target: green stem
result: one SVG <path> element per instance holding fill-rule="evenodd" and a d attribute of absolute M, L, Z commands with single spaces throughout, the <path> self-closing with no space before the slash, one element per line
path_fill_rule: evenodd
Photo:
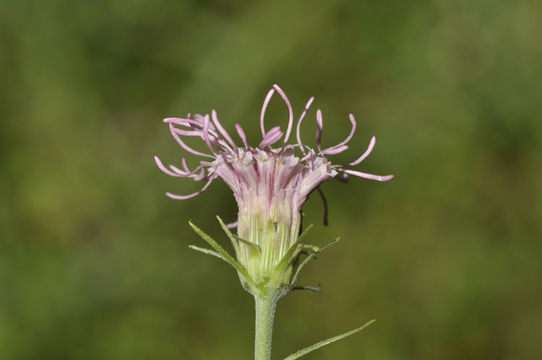
<path fill-rule="evenodd" d="M 267 294 L 262 294 L 254 295 L 256 312 L 255 341 L 255 360 L 269 360 L 271 357 L 272 332 L 275 309 L 278 298 L 274 292 Z"/>

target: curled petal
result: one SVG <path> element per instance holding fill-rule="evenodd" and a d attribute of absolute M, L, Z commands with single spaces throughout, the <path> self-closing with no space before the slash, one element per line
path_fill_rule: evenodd
<path fill-rule="evenodd" d="M 352 175 L 364 178 L 383 182 L 392 180 L 394 177 L 394 175 L 388 175 L 382 176 L 370 174 L 352 170 L 343 170 L 343 172 Z"/>
<path fill-rule="evenodd" d="M 213 122 L 218 130 L 223 136 L 226 141 L 235 149 L 237 147 L 233 140 L 227 132 L 223 127 L 219 121 L 217 117 L 216 111 L 213 109 L 211 114 Z"/>
<path fill-rule="evenodd" d="M 323 150 L 321 153 L 323 155 L 335 155 L 343 152 L 348 149 L 348 147 L 347 145 L 343 145 L 337 147 L 337 146 Z"/>
<path fill-rule="evenodd" d="M 189 172 L 186 172 L 182 170 L 173 165 L 169 165 L 169 168 L 174 171 L 174 172 L 183 176 L 188 176 L 192 173 Z"/>
<path fill-rule="evenodd" d="M 318 109 L 317 112 L 316 116 L 317 118 L 317 126 L 316 137 L 317 147 L 320 153 L 321 151 L 322 153 L 321 144 L 321 139 L 323 127 L 323 122 L 321 109 Z"/>
<path fill-rule="evenodd" d="M 181 140 L 180 136 L 176 133 L 174 125 L 171 123 L 168 125 L 170 126 L 170 130 L 172 135 L 179 144 L 182 147 L 187 151 L 191 153 L 196 155 L 210 158 L 214 158 L 214 156 L 207 154 L 203 153 L 193 149 L 187 145 Z"/>
<path fill-rule="evenodd" d="M 189 113 L 187 118 L 166 118 L 163 120 L 165 123 L 172 124 L 179 126 L 183 126 L 188 128 L 191 130 L 201 131 L 203 127 L 204 118 L 209 115 L 204 116 L 197 114 L 196 115 L 195 119 L 191 119 Z M 209 129 L 212 134 L 216 136 L 215 128 L 213 124 L 209 124 Z"/>
<path fill-rule="evenodd" d="M 345 140 L 338 144 L 330 148 L 326 149 L 321 153 L 326 154 L 333 154 L 327 151 L 342 148 L 344 149 L 338 153 L 347 150 L 343 147 L 350 141 L 354 134 L 356 129 L 356 122 L 354 116 L 351 114 L 349 114 L 349 118 L 352 126 L 350 133 Z"/>
<path fill-rule="evenodd" d="M 203 115 L 199 114 L 196 114 L 193 121 L 195 124 L 201 128 L 203 128 L 203 124 L 207 121 L 209 121 L 208 128 L 208 129 L 212 130 L 213 135 L 216 135 L 216 130 L 214 126 L 209 120 L 209 115 L 207 114 Z"/>
<path fill-rule="evenodd" d="M 178 195 L 172 194 L 168 192 L 166 195 L 171 198 L 177 200 L 184 200 L 192 198 L 200 194 L 205 191 L 216 177 L 211 177 L 207 183 L 198 191 L 192 194 L 186 195 Z"/>
<path fill-rule="evenodd" d="M 273 87 L 268 93 L 264 101 L 261 112 L 260 120 L 260 124 L 262 135 L 262 137 L 265 136 L 265 128 L 264 123 L 265 113 L 271 98 L 275 91 L 275 90 Z"/>
<path fill-rule="evenodd" d="M 303 155 L 305 155 L 304 145 L 303 144 L 301 140 L 300 132 L 300 128 L 303 120 L 307 113 L 311 105 L 314 100 L 314 97 L 311 97 L 308 101 L 303 112 L 300 117 L 297 124 L 296 129 L 296 133 L 297 141 Z"/>
<path fill-rule="evenodd" d="M 192 172 L 190 171 L 185 158 L 182 158 L 181 162 L 184 170 L 187 172 Z"/>
<path fill-rule="evenodd" d="M 187 117 L 189 118 L 167 118 L 163 119 L 163 122 L 173 124 L 185 126 L 189 126 L 190 122 L 194 120 L 190 119 L 190 116 Z"/>
<path fill-rule="evenodd" d="M 288 125 L 283 143 L 286 144 L 290 135 L 293 124 L 293 111 L 292 106 L 289 100 L 284 92 L 278 85 L 274 84 L 273 87 L 279 94 L 285 102 L 288 109 L 289 114 L 289 118 Z"/>
<path fill-rule="evenodd" d="M 188 168 L 187 171 L 183 171 L 179 169 L 173 165 L 170 165 L 170 168 L 174 171 L 180 174 L 185 174 L 182 176 L 193 178 L 195 181 L 199 181 L 205 178 L 204 169 L 201 164 L 192 171 L 191 172 Z M 200 174 L 197 174 L 198 171 L 200 171 Z"/>
<path fill-rule="evenodd" d="M 215 149 L 212 147 L 209 135 L 209 125 L 210 123 L 208 115 L 203 118 L 203 137 L 206 144 L 212 153 L 216 154 L 217 153 Z"/>
<path fill-rule="evenodd" d="M 205 171 L 206 170 L 202 167 L 200 168 L 200 172 L 199 174 L 195 174 L 195 172 L 199 169 L 194 170 L 194 173 L 189 177 L 191 177 L 195 180 L 193 181 L 200 181 L 206 178 Z"/>
<path fill-rule="evenodd" d="M 166 174 L 170 176 L 177 177 L 185 177 L 187 176 L 180 173 L 175 172 L 177 171 L 172 171 L 166 167 L 164 165 L 158 157 L 159 156 L 154 156 L 155 163 L 157 164 L 158 168 Z"/>
<path fill-rule="evenodd" d="M 186 165 L 186 160 L 183 158 L 182 160 L 185 171 L 179 169 L 173 165 L 169 165 L 169 168 L 165 166 L 157 156 L 154 157 L 155 162 L 160 169 L 161 170 L 168 175 L 175 177 L 192 178 L 196 181 L 200 181 L 206 178 L 205 171 L 201 165 L 197 167 L 192 172 Z M 197 174 L 198 170 L 201 173 Z"/>
<path fill-rule="evenodd" d="M 372 151 L 375 145 L 376 140 L 375 136 L 373 136 L 367 149 L 359 158 L 352 162 L 347 165 L 349 166 L 353 166 L 357 165 L 367 158 L 370 154 Z"/>
<path fill-rule="evenodd" d="M 273 145 L 275 143 L 281 138 L 283 134 L 279 126 L 272 128 L 270 131 L 265 134 L 262 140 L 259 145 L 262 148 Z"/>
<path fill-rule="evenodd" d="M 202 138 L 204 141 L 207 140 L 211 143 L 229 151 L 233 151 L 229 144 L 218 136 L 216 132 L 208 128 L 206 132 L 202 130 L 196 129 L 198 130 L 185 130 L 174 128 L 174 132 L 179 135 L 186 136 L 194 137 L 194 136 Z M 212 147 L 211 149 L 216 153 Z M 207 124 L 211 125 L 210 122 Z"/>

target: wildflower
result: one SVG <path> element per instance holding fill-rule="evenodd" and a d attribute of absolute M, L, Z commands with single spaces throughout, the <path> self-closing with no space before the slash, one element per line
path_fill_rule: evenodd
<path fill-rule="evenodd" d="M 274 85 L 266 97 L 261 111 L 260 124 L 262 139 L 257 146 L 251 145 L 241 125 L 234 124 L 242 145 L 235 142 L 219 121 L 215 109 L 208 115 L 198 114 L 184 118 L 167 118 L 163 120 L 168 125 L 172 135 L 182 148 L 190 153 L 204 158 L 196 168 L 190 170 L 185 159 L 181 160 L 182 170 L 172 165 L 166 166 L 155 155 L 155 162 L 162 171 L 171 176 L 207 182 L 199 191 L 188 195 L 166 194 L 171 198 L 181 200 L 189 199 L 205 191 L 215 179 L 220 178 L 232 189 L 239 208 L 237 225 L 238 234 L 233 241 L 238 261 L 247 271 L 253 283 L 283 289 L 285 293 L 292 288 L 297 277 L 292 263 L 302 250 L 303 245 L 291 251 L 298 244 L 301 220 L 301 209 L 309 194 L 325 181 L 334 178 L 345 179 L 350 175 L 378 181 L 392 180 L 393 175 L 379 176 L 350 169 L 362 162 L 374 149 L 375 137 L 371 138 L 368 148 L 360 157 L 345 165 L 334 164 L 327 158 L 345 151 L 356 130 L 356 122 L 353 115 L 349 115 L 351 130 L 346 139 L 332 147 L 322 148 L 321 140 L 323 127 L 322 111 L 318 109 L 316 113 L 316 150 L 303 144 L 301 137 L 301 126 L 314 98 L 309 99 L 295 127 L 296 143 L 288 143 L 294 124 L 293 107 L 280 86 Z M 278 125 L 268 130 L 264 127 L 267 106 L 276 91 L 287 106 L 290 115 L 285 133 Z M 188 137 L 200 137 L 210 151 L 204 153 L 190 147 L 182 140 Z M 275 274 L 277 267 L 284 267 L 279 275 Z"/>
<path fill-rule="evenodd" d="M 351 169 L 368 157 L 376 144 L 373 136 L 365 153 L 351 162 L 343 165 L 331 163 L 328 157 L 345 151 L 356 130 L 356 122 L 353 115 L 349 115 L 351 130 L 345 140 L 330 148 L 322 148 L 321 140 L 323 127 L 322 111 L 318 109 L 316 113 L 316 150 L 304 145 L 301 139 L 301 125 L 314 99 L 310 98 L 295 126 L 296 141 L 292 144 L 287 142 L 294 131 L 294 115 L 291 103 L 280 87 L 275 84 L 266 97 L 261 111 L 260 124 L 262 139 L 257 146 L 251 145 L 241 125 L 234 125 L 242 144 L 238 145 L 220 123 L 214 109 L 210 116 L 198 114 L 184 118 L 167 118 L 163 120 L 168 125 L 172 135 L 182 148 L 192 154 L 203 158 L 197 167 L 190 169 L 184 157 L 181 161 L 181 169 L 172 165 L 166 166 L 155 155 L 155 162 L 162 171 L 173 177 L 188 178 L 205 183 L 199 191 L 188 195 L 166 194 L 171 198 L 181 200 L 193 198 L 207 189 L 215 179 L 220 178 L 231 188 L 238 205 L 238 221 L 228 228 L 219 217 L 219 222 L 234 246 L 236 258 L 232 257 L 215 241 L 192 223 L 192 227 L 214 250 L 190 246 L 196 250 L 215 256 L 229 263 L 237 270 L 244 288 L 254 295 L 256 312 L 255 360 L 269 360 L 271 355 L 272 328 L 276 303 L 279 298 L 294 288 L 300 271 L 308 261 L 338 239 L 320 247 L 302 242 L 310 226 L 300 235 L 301 219 L 301 210 L 309 195 L 322 183 L 330 179 L 346 180 L 349 175 L 379 181 L 392 180 L 393 175 L 379 176 Z M 265 116 L 268 105 L 276 91 L 288 108 L 289 118 L 285 133 L 279 126 L 266 130 L 265 125 Z M 360 331 L 372 323 L 372 320 L 359 328 L 310 346 L 291 355 L 286 359 L 294 359 L 328 344 Z M 190 136 L 202 139 L 208 149 L 206 153 L 193 149 L 183 141 Z M 237 235 L 232 234 L 229 228 L 237 226 Z"/>

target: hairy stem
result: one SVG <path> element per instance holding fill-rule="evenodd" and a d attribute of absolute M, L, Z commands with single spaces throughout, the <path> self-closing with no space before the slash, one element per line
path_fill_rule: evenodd
<path fill-rule="evenodd" d="M 271 356 L 272 333 L 274 317 L 276 305 L 278 298 L 274 292 L 268 293 L 254 295 L 256 312 L 255 321 L 255 360 L 269 360 Z"/>

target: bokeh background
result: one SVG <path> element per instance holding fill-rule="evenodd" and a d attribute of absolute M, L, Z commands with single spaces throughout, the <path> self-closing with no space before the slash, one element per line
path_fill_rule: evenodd
<path fill-rule="evenodd" d="M 236 208 L 230 191 L 219 181 L 198 198 L 182 202 L 165 198 L 165 191 L 184 194 L 197 190 L 199 184 L 167 177 L 154 166 L 153 155 L 175 164 L 185 155 L 170 136 L 161 118 L 216 109 L 228 130 L 238 121 L 246 128 L 250 139 L 259 139 L 258 116 L 264 96 L 274 82 L 286 90 L 298 115 L 311 95 L 317 99 L 303 130 L 305 142 L 313 141 L 316 106 L 324 109 L 324 142 L 332 146 L 349 132 L 348 112 L 355 114 L 360 126 L 350 151 L 335 160 L 343 163 L 360 155 L 374 134 L 378 140 L 374 153 L 358 170 L 397 176 L 390 184 L 354 179 L 348 184 L 329 182 L 323 185 L 330 207 L 329 227 L 322 226 L 322 204 L 316 195 L 305 206 L 305 223 L 315 223 L 312 240 L 316 245 L 340 235 L 344 240 L 306 268 L 300 284 L 323 286 L 323 294 L 294 292 L 279 302 L 274 337 L 274 358 L 283 358 L 293 351 L 376 318 L 377 322 L 362 333 L 308 355 L 306 359 L 540 359 L 542 355 L 542 169 L 542 89 L 542 3 L 534 0 L 382 1 L 218 1 L 121 0 L 99 1 L 0 1 L 0 358 L 5 360 L 248 359 L 253 355 L 253 299 L 242 290 L 235 273 L 223 263 L 189 250 L 187 244 L 203 245 L 186 223 L 190 219 L 228 246 L 213 216 L 234 220 Z M 270 108 L 268 121 L 285 125 L 286 109 L 276 100 Z"/>

